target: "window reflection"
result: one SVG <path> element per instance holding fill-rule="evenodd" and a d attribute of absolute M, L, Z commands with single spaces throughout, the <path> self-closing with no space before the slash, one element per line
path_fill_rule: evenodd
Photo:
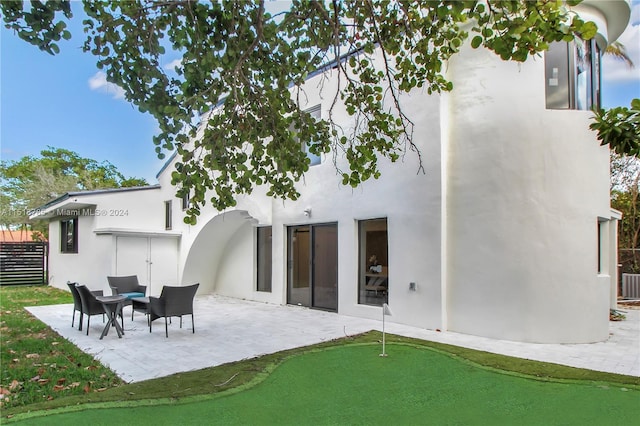
<path fill-rule="evenodd" d="M 386 218 L 359 221 L 359 303 L 363 304 L 380 306 L 384 303 L 388 302 L 389 278 L 388 263 L 388 243 L 387 220 Z"/>

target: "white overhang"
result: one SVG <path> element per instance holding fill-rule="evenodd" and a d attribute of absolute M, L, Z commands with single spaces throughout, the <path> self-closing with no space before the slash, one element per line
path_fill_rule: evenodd
<path fill-rule="evenodd" d="M 178 239 L 181 238 L 181 233 L 177 232 L 158 230 L 147 230 L 124 228 L 99 228 L 92 231 L 97 235 L 110 235 L 115 236 L 138 237 L 147 237 L 170 238 L 174 238 Z"/>
<path fill-rule="evenodd" d="M 611 219 L 614 220 L 621 220 L 623 216 L 623 214 L 621 211 L 611 208 Z"/>
<path fill-rule="evenodd" d="M 584 20 L 593 20 L 598 26 L 598 33 L 604 38 L 606 43 L 610 44 L 619 38 L 626 28 L 629 22 L 631 11 L 631 6 L 628 0 L 585 0 L 575 8 Z M 607 22 L 603 24 L 601 17 Z"/>
<path fill-rule="evenodd" d="M 29 219 L 50 219 L 56 217 L 64 217 L 81 216 L 86 211 L 92 211 L 96 209 L 96 204 L 79 201 L 76 199 L 68 199 L 53 205 L 33 210 L 29 215 Z"/>

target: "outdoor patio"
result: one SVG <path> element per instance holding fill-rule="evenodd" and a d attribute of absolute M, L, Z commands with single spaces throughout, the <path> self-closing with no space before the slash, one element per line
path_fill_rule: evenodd
<path fill-rule="evenodd" d="M 308 345 L 368 331 L 382 329 L 382 321 L 352 317 L 294 306 L 279 306 L 205 294 L 195 298 L 195 335 L 191 330 L 190 316 L 184 317 L 182 330 L 176 318 L 169 326 L 169 338 L 165 337 L 164 323 L 162 319 L 155 321 L 153 333 L 149 333 L 145 316 L 137 312 L 131 322 L 131 307 L 125 307 L 124 318 L 125 335 L 120 340 L 113 328 L 102 341 L 99 337 L 104 325 L 99 315 L 92 318 L 89 336 L 77 329 L 77 313 L 75 328 L 71 327 L 72 304 L 31 307 L 26 309 L 61 335 L 114 370 L 126 382 L 141 381 L 184 371 L 195 370 L 292 348 Z M 386 322 L 386 332 L 390 333 L 525 358 L 620 374 L 640 376 L 640 310 L 627 310 L 625 321 L 610 322 L 610 339 L 605 342 L 590 344 L 532 344 L 497 340 L 449 332 L 438 332 L 392 323 L 390 317 Z M 393 349 L 387 351 L 393 357 Z"/>

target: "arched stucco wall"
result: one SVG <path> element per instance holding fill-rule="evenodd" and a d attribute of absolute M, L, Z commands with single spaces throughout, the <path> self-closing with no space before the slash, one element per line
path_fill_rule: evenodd
<path fill-rule="evenodd" d="M 543 59 L 529 60 L 522 65 L 499 61 L 488 51 L 467 48 L 449 64 L 449 76 L 457 84 L 451 95 L 450 113 L 456 125 L 450 128 L 447 238 L 448 242 L 448 322 L 450 330 L 503 339 L 534 342 L 591 342 L 605 340 L 608 335 L 608 288 L 597 277 L 597 219 L 609 215 L 608 176 L 608 150 L 600 146 L 588 128 L 590 111 L 554 111 L 545 109 Z"/>
<path fill-rule="evenodd" d="M 208 221 L 201 229 L 189 249 L 184 266 L 182 280 L 183 285 L 200 282 L 199 294 L 207 294 L 216 291 L 216 284 L 218 275 L 221 268 L 221 263 L 226 256 L 226 251 L 230 249 L 229 245 L 233 240 L 234 235 L 242 228 L 252 228 L 253 219 L 244 211 L 234 210 L 217 215 Z M 248 261 L 252 261 L 251 256 Z"/>
<path fill-rule="evenodd" d="M 218 294 L 231 297 L 257 299 L 251 295 L 255 290 L 255 271 L 256 263 L 254 255 L 255 245 L 254 233 L 255 228 L 248 222 L 244 222 L 228 240 L 221 257 L 216 278 L 215 292 Z"/>

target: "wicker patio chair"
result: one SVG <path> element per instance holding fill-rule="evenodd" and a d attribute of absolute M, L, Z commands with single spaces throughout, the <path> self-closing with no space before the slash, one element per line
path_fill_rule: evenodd
<path fill-rule="evenodd" d="M 83 317 L 82 310 L 82 304 L 79 293 L 76 288 L 77 283 L 66 282 L 73 297 L 74 303 L 72 319 L 72 327 L 74 326 L 75 316 L 76 311 L 80 312 L 79 326 L 79 330 L 82 330 L 82 321 Z"/>
<path fill-rule="evenodd" d="M 103 322 L 105 311 L 104 306 L 96 298 L 96 296 L 101 296 L 103 292 L 93 292 L 88 289 L 85 285 L 76 285 L 75 289 L 76 288 L 79 294 L 81 301 L 82 308 L 81 315 L 81 323 L 82 321 L 82 315 L 87 315 L 87 329 L 86 334 L 89 335 L 90 318 L 91 316 L 101 314 L 103 315 Z"/>
<path fill-rule="evenodd" d="M 79 331 L 82 331 L 83 314 L 82 303 L 80 296 L 76 287 L 79 283 L 66 282 L 69 288 L 73 298 L 74 302 L 74 309 L 72 317 L 72 327 L 74 326 L 75 316 L 76 311 L 80 312 L 79 321 Z M 104 291 L 100 290 L 96 290 L 91 292 L 97 296 L 102 296 Z"/>
<path fill-rule="evenodd" d="M 107 278 L 110 288 L 112 289 L 113 295 L 122 295 L 129 299 L 136 297 L 144 297 L 146 293 L 146 286 L 139 284 L 137 275 L 133 275 L 129 276 L 108 276 Z"/>
<path fill-rule="evenodd" d="M 191 314 L 192 320 L 192 332 L 195 333 L 193 309 L 193 301 L 200 283 L 182 287 L 163 286 L 160 297 L 149 297 L 149 328 L 151 334 L 152 328 L 152 322 L 159 318 L 165 318 L 165 334 L 168 339 L 168 331 L 167 318 L 176 317 L 180 317 L 180 326 L 182 329 L 182 316 Z"/>
<path fill-rule="evenodd" d="M 122 295 L 128 298 L 123 303 L 123 307 L 132 304 L 131 299 L 139 297 L 145 297 L 147 287 L 139 284 L 137 275 L 132 275 L 130 276 L 108 276 L 107 279 L 113 295 Z M 133 319 L 133 312 L 132 317 Z"/>

